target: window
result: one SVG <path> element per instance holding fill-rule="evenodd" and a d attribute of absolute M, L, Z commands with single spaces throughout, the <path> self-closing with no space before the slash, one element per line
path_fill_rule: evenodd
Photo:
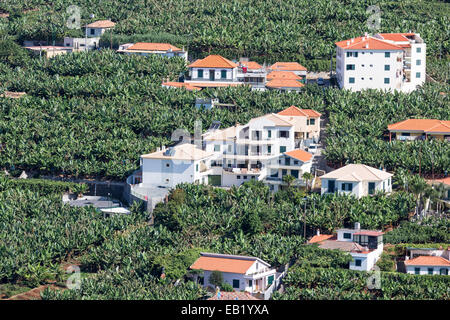
<path fill-rule="evenodd" d="M 170 164 L 168 163 L 166 163 L 166 167 L 170 167 Z"/>
<path fill-rule="evenodd" d="M 199 170 L 199 166 L 200 165 L 196 164 L 196 169 L 197 173 Z"/>
<path fill-rule="evenodd" d="M 351 233 L 344 233 L 343 236 L 344 239 L 351 239 Z"/>
<path fill-rule="evenodd" d="M 200 276 L 199 278 L 198 276 L 198 282 L 200 285 L 204 285 L 204 277 Z"/>
<path fill-rule="evenodd" d="M 90 33 L 91 35 L 95 35 L 95 29 L 90 29 Z"/>
<path fill-rule="evenodd" d="M 428 268 L 428 274 L 431 275 L 433 274 L 433 270 L 435 269 L 432 268 Z"/>
<path fill-rule="evenodd" d="M 204 74 L 203 76 L 203 70 L 201 69 L 200 68 L 197 72 L 197 77 L 199 78 L 203 78 Z"/>
<path fill-rule="evenodd" d="M 388 181 L 388 186 L 390 186 L 391 180 L 391 178 L 389 178 Z"/>
<path fill-rule="evenodd" d="M 362 264 L 362 260 L 360 259 L 355 259 L 355 266 L 357 267 L 361 267 Z"/>
<path fill-rule="evenodd" d="M 419 59 L 417 60 L 416 61 L 416 65 L 421 65 L 421 60 Z"/>
<path fill-rule="evenodd" d="M 355 65 L 353 64 L 347 64 L 346 66 L 346 70 L 355 70 Z"/>
<path fill-rule="evenodd" d="M 390 65 L 385 65 L 384 68 L 385 71 L 389 71 L 390 69 Z"/>
<path fill-rule="evenodd" d="M 399 134 L 402 136 L 410 136 L 410 133 L 402 132 L 404 133 Z"/>
<path fill-rule="evenodd" d="M 354 82 L 355 84 L 355 78 L 354 77 L 350 77 L 349 79 L 349 83 L 353 84 Z"/>
<path fill-rule="evenodd" d="M 252 287 L 252 280 L 248 280 L 248 286 L 251 287 Z"/>
<path fill-rule="evenodd" d="M 335 191 L 335 180 L 328 180 L 328 192 L 330 193 L 334 193 Z"/>
<path fill-rule="evenodd" d="M 225 70 L 221 70 L 221 77 L 222 79 L 226 79 L 227 77 L 227 71 Z"/>
<path fill-rule="evenodd" d="M 240 180 L 240 175 L 237 175 L 237 179 Z"/>
<path fill-rule="evenodd" d="M 290 164 L 290 158 L 286 158 L 285 161 L 285 165 L 289 166 Z"/>
<path fill-rule="evenodd" d="M 385 190 L 385 182 L 383 180 L 383 190 Z"/>
<path fill-rule="evenodd" d="M 358 57 L 358 52 L 354 52 L 354 57 Z"/>
<path fill-rule="evenodd" d="M 215 152 L 220 151 L 220 145 L 214 145 L 214 151 L 217 151 Z"/>
<path fill-rule="evenodd" d="M 294 160 L 294 165 L 298 165 L 299 163 L 299 161 L 298 160 Z"/>
<path fill-rule="evenodd" d="M 279 137 L 284 138 L 289 138 L 289 131 L 279 131 Z"/>
<path fill-rule="evenodd" d="M 268 154 L 271 154 L 271 146 L 268 146 L 267 149 Z"/>
<path fill-rule="evenodd" d="M 286 146 L 280 146 L 280 153 L 282 153 L 286 152 Z"/>
<path fill-rule="evenodd" d="M 446 268 L 441 268 L 440 271 L 440 275 L 448 275 L 448 269 Z"/>
<path fill-rule="evenodd" d="M 288 175 L 287 174 L 287 169 L 282 169 L 282 176 Z"/>
<path fill-rule="evenodd" d="M 369 80 L 373 80 L 372 76 L 371 78 L 370 76 Z"/>
<path fill-rule="evenodd" d="M 269 287 L 273 282 L 274 280 L 274 275 L 272 275 L 267 278 L 268 284 Z"/>
<path fill-rule="evenodd" d="M 240 288 L 239 280 L 237 279 L 233 279 L 233 288 L 238 289 Z"/>
<path fill-rule="evenodd" d="M 351 191 L 352 189 L 352 183 L 342 183 L 341 188 L 344 191 Z"/>
<path fill-rule="evenodd" d="M 420 267 L 416 267 L 414 270 L 415 274 L 418 275 L 420 274 Z"/>
<path fill-rule="evenodd" d="M 385 58 L 389 58 L 390 56 L 390 52 L 385 52 Z"/>
<path fill-rule="evenodd" d="M 309 125 L 315 125 L 315 119 L 310 119 L 309 121 Z"/>
<path fill-rule="evenodd" d="M 421 73 L 420 72 L 416 72 L 416 78 L 420 78 L 421 77 Z"/>
<path fill-rule="evenodd" d="M 366 65 L 362 64 L 361 67 L 364 67 Z"/>
<path fill-rule="evenodd" d="M 389 84 L 390 83 L 390 79 L 388 78 L 384 78 L 384 84 Z"/>
<path fill-rule="evenodd" d="M 271 130 L 268 130 L 268 138 L 271 138 L 272 137 L 272 133 Z"/>
<path fill-rule="evenodd" d="M 361 80 L 364 80 L 364 77 L 362 77 Z"/>
<path fill-rule="evenodd" d="M 417 47 L 416 50 L 417 53 L 421 53 L 421 47 Z"/>

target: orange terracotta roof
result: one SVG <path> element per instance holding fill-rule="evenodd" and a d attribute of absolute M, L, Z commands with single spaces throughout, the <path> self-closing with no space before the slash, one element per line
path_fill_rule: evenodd
<path fill-rule="evenodd" d="M 296 149 L 288 152 L 283 153 L 285 154 L 300 161 L 305 162 L 309 161 L 313 156 L 312 154 L 300 149 Z"/>
<path fill-rule="evenodd" d="M 234 68 L 238 66 L 239 65 L 219 55 L 209 55 L 203 59 L 199 59 L 189 65 L 188 67 L 205 68 Z"/>
<path fill-rule="evenodd" d="M 450 265 L 450 261 L 442 257 L 434 256 L 418 256 L 418 257 L 411 259 L 405 261 L 405 265 L 420 266 L 445 266 L 449 267 Z"/>
<path fill-rule="evenodd" d="M 416 131 L 428 133 L 426 132 L 431 132 L 438 133 L 436 132 L 450 133 L 450 121 L 441 120 L 435 119 L 409 119 L 389 125 L 388 126 L 388 131 Z"/>
<path fill-rule="evenodd" d="M 320 117 L 321 115 L 320 113 L 312 109 L 301 109 L 295 106 L 291 106 L 277 113 L 278 115 L 287 116 L 299 116 L 316 117 Z"/>
<path fill-rule="evenodd" d="M 311 238 L 308 242 L 308 243 L 312 244 L 313 243 L 317 243 L 321 242 L 325 240 L 327 240 L 333 237 L 333 235 L 327 235 L 323 234 L 325 235 L 316 235 Z"/>
<path fill-rule="evenodd" d="M 247 292 L 236 292 L 238 291 L 230 292 L 226 292 L 220 291 L 220 298 L 218 297 L 218 293 L 216 293 L 213 297 L 206 299 L 209 300 L 260 300 L 249 293 Z"/>
<path fill-rule="evenodd" d="M 345 40 L 334 43 L 339 47 L 344 49 L 361 50 L 403 50 L 400 46 L 378 39 L 369 36 L 367 37 L 360 37 L 354 38 L 353 42 L 350 40 Z"/>
<path fill-rule="evenodd" d="M 304 84 L 303 84 L 296 80 L 295 80 L 275 79 L 273 80 L 271 80 L 266 83 L 266 87 L 273 88 L 299 88 L 304 87 Z"/>
<path fill-rule="evenodd" d="M 267 80 L 279 79 L 292 80 L 301 80 L 301 77 L 290 71 L 271 71 L 267 76 Z"/>
<path fill-rule="evenodd" d="M 127 48 L 127 50 L 132 50 L 153 51 L 170 51 L 168 50 L 176 51 L 180 51 L 182 50 L 168 43 L 155 43 L 139 42 Z"/>
<path fill-rule="evenodd" d="M 405 36 L 411 36 L 415 34 L 413 33 L 379 33 L 379 34 L 383 39 L 398 42 L 405 42 L 410 40 Z"/>
<path fill-rule="evenodd" d="M 86 27 L 93 28 L 110 28 L 115 26 L 115 23 L 109 20 L 100 20 L 86 25 Z"/>
<path fill-rule="evenodd" d="M 254 70 L 261 69 L 262 67 L 261 65 L 256 62 L 252 61 L 244 61 L 239 63 L 241 63 L 241 65 L 245 66 L 249 69 Z"/>
<path fill-rule="evenodd" d="M 161 84 L 164 86 L 166 86 L 180 88 L 184 88 L 191 91 L 196 90 L 201 90 L 201 88 L 199 87 L 194 86 L 188 83 L 180 82 L 165 82 Z"/>
<path fill-rule="evenodd" d="M 270 66 L 269 69 L 279 71 L 307 71 L 307 68 L 296 62 L 276 62 L 276 63 Z"/>
<path fill-rule="evenodd" d="M 450 185 L 450 176 L 442 179 L 438 179 L 432 180 L 430 181 L 434 184 L 435 183 L 442 183 L 446 185 Z"/>
<path fill-rule="evenodd" d="M 218 271 L 232 273 L 245 274 L 251 266 L 256 260 L 249 260 L 225 258 L 204 256 L 199 257 L 190 267 L 190 269 L 202 270 L 213 271 Z"/>
<path fill-rule="evenodd" d="M 228 83 L 224 82 L 216 82 L 213 81 L 209 82 L 188 82 L 189 84 L 193 86 L 202 88 L 209 87 L 215 88 L 216 87 L 232 87 L 246 85 L 245 83 L 241 83 L 231 82 Z"/>

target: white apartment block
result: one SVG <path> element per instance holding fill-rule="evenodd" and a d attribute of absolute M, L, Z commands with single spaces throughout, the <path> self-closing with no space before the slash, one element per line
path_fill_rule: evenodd
<path fill-rule="evenodd" d="M 362 37 L 336 42 L 336 77 L 340 88 L 358 91 L 365 89 L 378 89 L 392 91 L 410 92 L 416 89 L 425 82 L 426 72 L 426 45 L 420 35 L 415 33 L 379 33 L 372 36 L 366 35 Z"/>
<path fill-rule="evenodd" d="M 214 126 L 207 131 L 195 145 L 188 143 L 180 144 L 170 148 L 141 156 L 142 186 L 155 186 L 174 187 L 181 182 L 200 183 L 228 187 L 240 185 L 246 181 L 254 179 L 268 184 L 271 190 L 276 191 L 284 184 L 282 176 L 291 175 L 296 178 L 295 183 L 303 186 L 302 174 L 306 172 L 310 172 L 313 155 L 299 148 L 308 140 L 317 140 L 320 132 L 320 113 L 310 109 L 302 109 L 292 106 L 276 114 L 274 113 L 252 119 L 245 125 L 236 124 L 235 126 L 223 129 Z"/>

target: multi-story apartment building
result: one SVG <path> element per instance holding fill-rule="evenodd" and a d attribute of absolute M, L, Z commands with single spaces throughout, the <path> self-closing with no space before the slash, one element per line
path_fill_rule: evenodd
<path fill-rule="evenodd" d="M 149 185 L 172 187 L 182 182 L 202 183 L 228 187 L 241 184 L 246 181 L 253 179 L 267 183 L 274 192 L 283 184 L 283 176 L 288 175 L 295 176 L 297 184 L 303 184 L 302 176 L 304 172 L 310 172 L 313 155 L 299 148 L 307 138 L 313 139 L 319 135 L 320 125 L 320 113 L 310 109 L 300 109 L 292 106 L 276 114 L 272 113 L 252 119 L 245 125 L 237 124 L 229 128 L 219 129 L 216 125 L 205 132 L 195 144 L 186 143 L 145 155 L 141 156 L 141 167 L 142 183 L 144 187 Z"/>
<path fill-rule="evenodd" d="M 426 45 L 420 35 L 415 33 L 381 33 L 370 36 L 366 33 L 364 36 L 342 41 L 336 42 L 336 74 L 338 85 L 342 88 L 357 91 L 365 89 L 369 89 L 396 90 L 405 92 L 409 92 L 414 90 L 425 82 L 426 58 Z"/>

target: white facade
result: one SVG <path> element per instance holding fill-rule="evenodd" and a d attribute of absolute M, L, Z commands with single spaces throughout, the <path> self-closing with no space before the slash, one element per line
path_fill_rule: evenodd
<path fill-rule="evenodd" d="M 368 36 L 342 41 L 337 43 L 336 60 L 336 77 L 340 88 L 348 89 L 354 91 L 359 91 L 365 89 L 378 89 L 392 91 L 396 90 L 406 92 L 414 90 L 425 82 L 426 72 L 426 45 L 417 33 L 404 38 L 405 41 L 395 41 L 386 39 L 390 35 L 382 34 L 377 34 L 372 37 Z M 393 39 L 397 39 L 402 34 L 394 34 Z"/>
<path fill-rule="evenodd" d="M 84 38 L 77 38 L 65 37 L 64 40 L 64 46 L 67 47 L 73 48 L 74 51 L 83 51 L 87 49 L 88 50 L 93 50 L 99 47 L 100 38 L 90 37 L 89 39 L 88 37 Z"/>
<path fill-rule="evenodd" d="M 331 193 L 335 193 L 351 195 L 359 198 L 379 192 L 392 193 L 392 174 L 367 166 L 359 164 L 351 164 L 321 176 L 321 194 Z"/>
<path fill-rule="evenodd" d="M 406 265 L 406 273 L 410 274 L 427 275 L 449 275 L 450 273 L 450 267 L 440 266 L 434 266 L 424 265 L 420 266 L 418 265 L 414 266 L 410 265 Z"/>
<path fill-rule="evenodd" d="M 208 68 L 204 67 L 198 68 L 193 66 L 190 70 L 191 79 L 192 80 L 188 81 L 194 85 L 195 81 L 200 82 L 210 81 L 221 82 L 237 82 L 237 68 Z"/>

